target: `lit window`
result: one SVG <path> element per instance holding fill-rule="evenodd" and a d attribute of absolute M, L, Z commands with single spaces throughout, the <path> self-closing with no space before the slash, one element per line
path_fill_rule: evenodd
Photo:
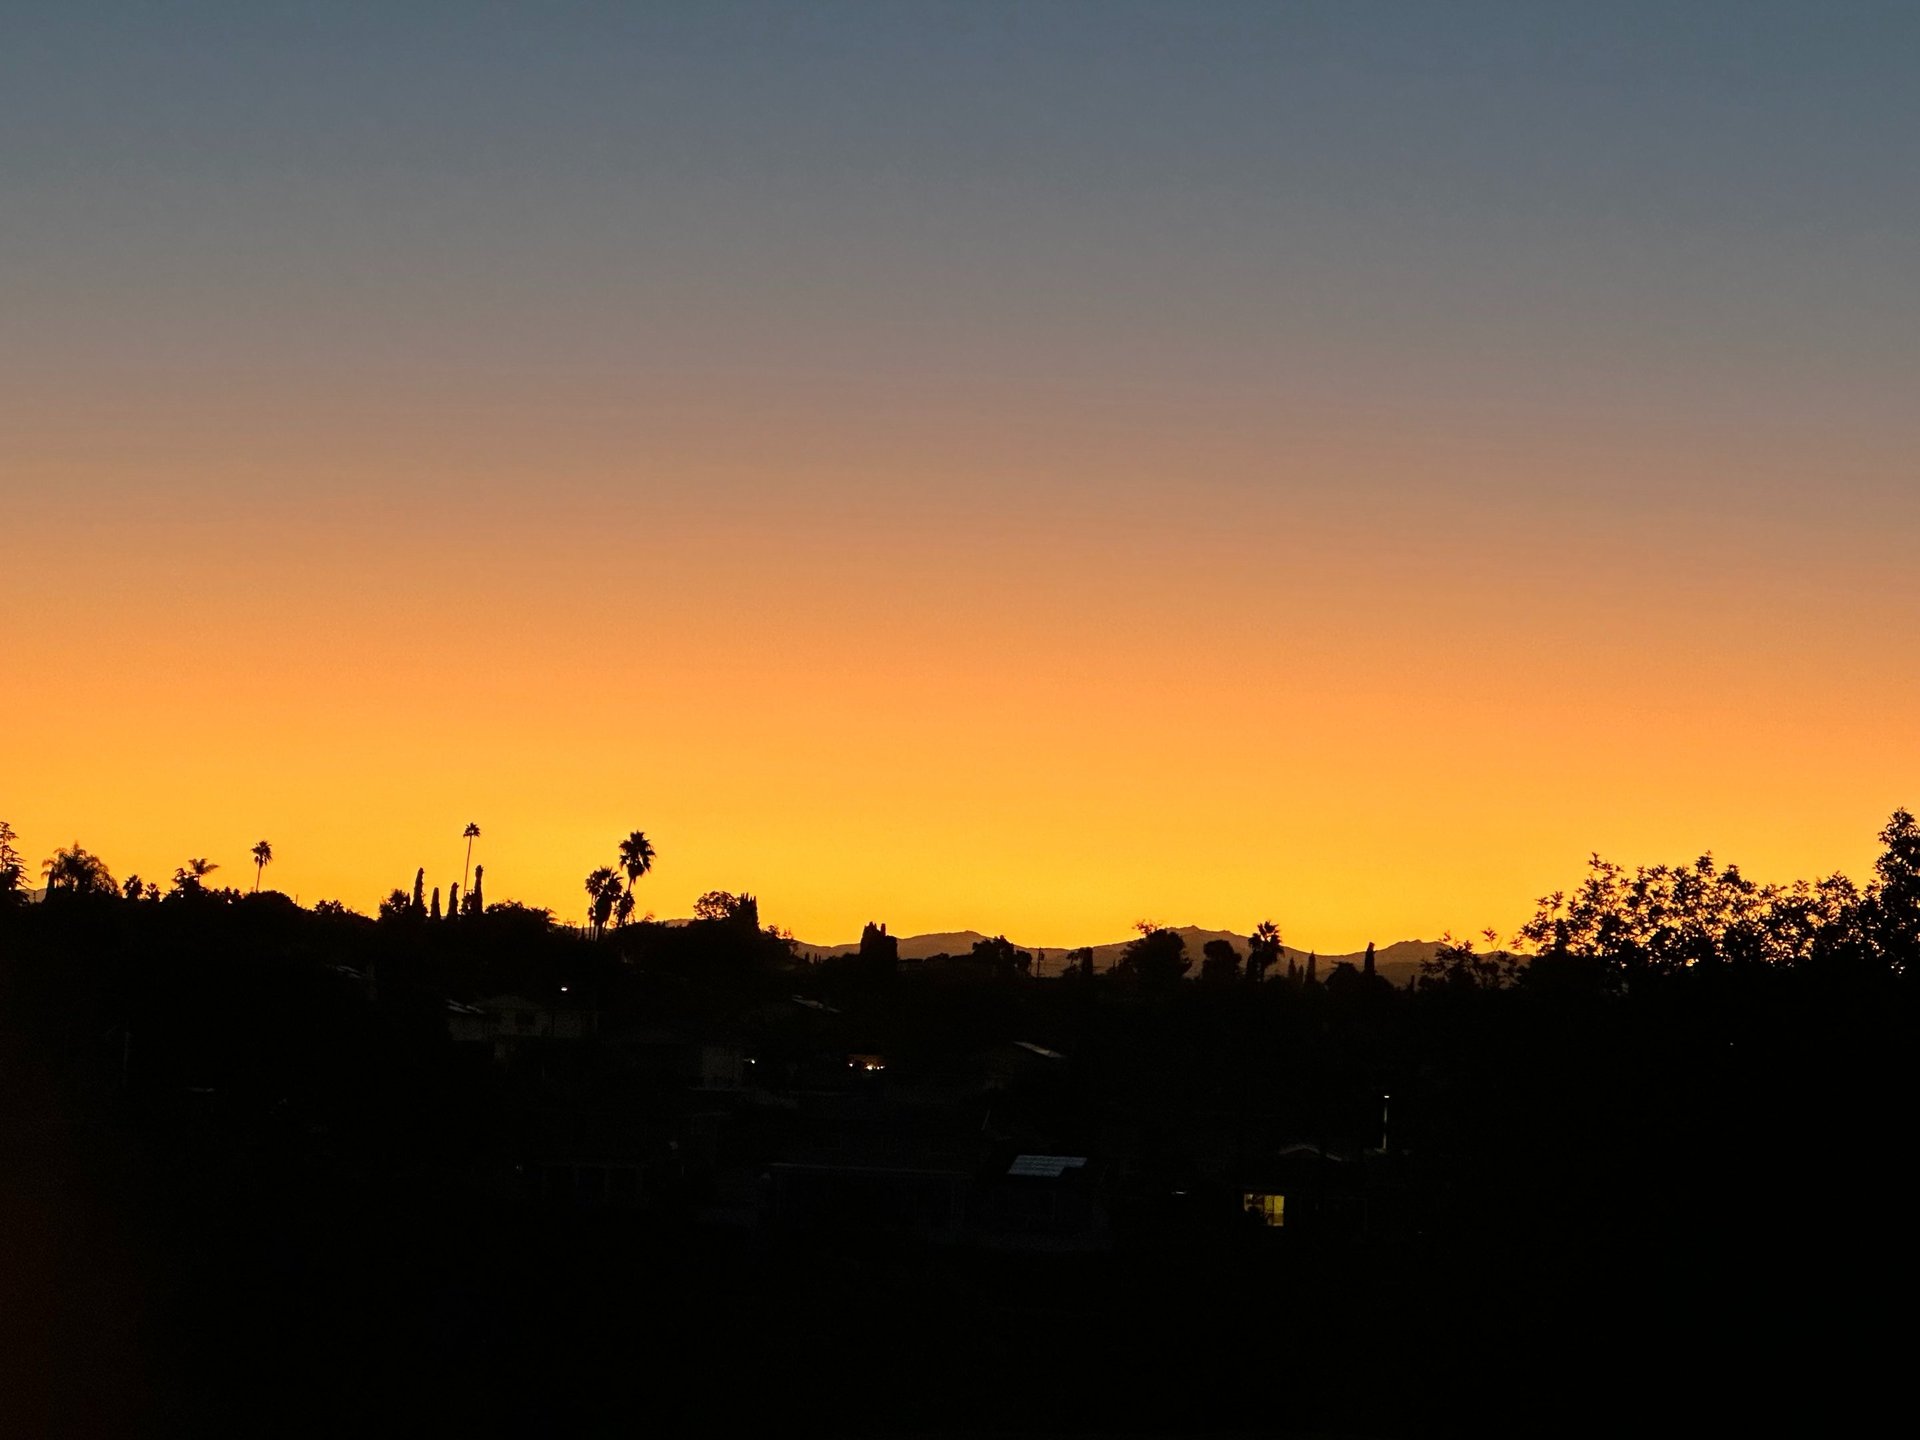
<path fill-rule="evenodd" d="M 1243 1208 L 1250 1215 L 1257 1216 L 1265 1227 L 1279 1228 L 1284 1225 L 1285 1195 L 1255 1192 L 1243 1192 Z"/>

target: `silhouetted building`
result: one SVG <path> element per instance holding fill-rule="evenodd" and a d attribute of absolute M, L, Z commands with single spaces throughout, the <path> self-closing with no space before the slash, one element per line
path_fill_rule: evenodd
<path fill-rule="evenodd" d="M 449 1037 L 457 1043 L 491 1043 L 497 1058 L 505 1058 L 517 1045 L 531 1041 L 569 1041 L 585 1039 L 598 1032 L 598 1016 L 588 1007 L 539 1002 L 519 995 L 498 995 L 466 1004 L 449 1004 L 447 1020 Z"/>
<path fill-rule="evenodd" d="M 1017 1154 L 1000 1173 L 985 1176 L 979 1183 L 972 1234 L 976 1244 L 985 1249 L 1058 1253 L 1090 1253 L 1111 1249 L 1113 1237 L 1105 1184 L 1105 1169 L 1083 1156 Z"/>

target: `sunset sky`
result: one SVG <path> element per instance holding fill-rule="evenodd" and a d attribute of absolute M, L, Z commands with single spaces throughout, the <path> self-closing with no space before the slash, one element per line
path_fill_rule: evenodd
<path fill-rule="evenodd" d="M 1139 917 L 1244 930 L 1265 915 L 1322 952 L 1517 922 L 1597 849 L 1628 863 L 1718 854 L 1763 879 L 1868 869 L 1885 815 L 1920 791 L 1920 7 L 1875 3 L 1511 4 L 104 4 L 8 3 L 0 53 L 0 806 L 33 861 L 77 838 L 124 878 L 208 855 L 244 885 L 253 841 L 273 841 L 272 885 L 368 910 L 392 886 L 459 880 L 463 825 L 478 821 L 489 891 L 580 917 L 582 876 L 637 827 L 660 849 L 641 908 L 681 916 L 703 889 L 746 889 L 808 941 L 972 926 L 1043 946 L 1115 940 Z"/>

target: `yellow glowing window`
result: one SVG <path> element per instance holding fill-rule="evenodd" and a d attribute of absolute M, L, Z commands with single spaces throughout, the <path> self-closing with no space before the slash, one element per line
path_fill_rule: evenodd
<path fill-rule="evenodd" d="M 1243 1207 L 1248 1214 L 1259 1217 L 1262 1224 L 1268 1227 L 1278 1228 L 1284 1226 L 1285 1195 L 1279 1194 L 1244 1192 L 1243 1197 Z"/>

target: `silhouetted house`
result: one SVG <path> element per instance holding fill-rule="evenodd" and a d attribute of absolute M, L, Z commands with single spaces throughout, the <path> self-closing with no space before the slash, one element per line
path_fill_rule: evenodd
<path fill-rule="evenodd" d="M 640 1208 L 677 1183 L 681 1168 L 669 1121 L 635 1115 L 618 1107 L 524 1106 L 512 1111 L 504 1154 L 504 1198 L 542 1206 L 572 1209 Z"/>
<path fill-rule="evenodd" d="M 1110 1249 L 1113 1239 L 1103 1169 L 1085 1157 L 1019 1153 L 1005 1167 L 979 1178 L 974 1209 L 973 1239 L 983 1250 L 1085 1253 Z"/>
<path fill-rule="evenodd" d="M 598 1016 L 589 1008 L 564 1004 L 544 1003 L 516 995 L 500 995 L 465 1004 L 451 1002 L 446 1009 L 449 1037 L 457 1043 L 491 1044 L 496 1057 L 503 1058 L 522 1043 L 542 1041 L 577 1041 L 597 1034 Z"/>
<path fill-rule="evenodd" d="M 732 1039 L 698 1036 L 681 1029 L 656 1025 L 610 1022 L 599 1031 L 605 1048 L 617 1055 L 624 1069 L 660 1086 L 714 1092 L 744 1091 L 756 1079 L 756 1064 L 744 1045 Z"/>
<path fill-rule="evenodd" d="M 1283 1230 L 1306 1236 L 1353 1239 L 1377 1238 L 1400 1232 L 1409 1220 L 1405 1205 L 1405 1157 L 1374 1152 L 1345 1153 L 1302 1142 L 1281 1147 L 1264 1162 L 1240 1173 L 1239 1200 L 1248 1225 Z"/>

